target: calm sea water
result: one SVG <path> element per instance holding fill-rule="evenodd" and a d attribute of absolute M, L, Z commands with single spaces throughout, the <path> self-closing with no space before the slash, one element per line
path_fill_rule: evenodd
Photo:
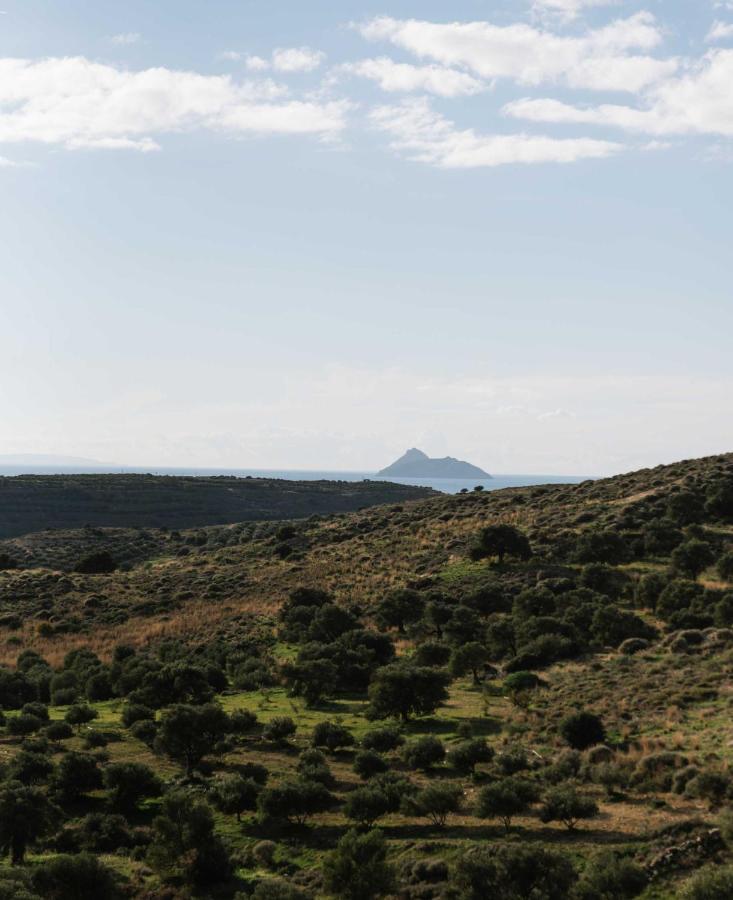
<path fill-rule="evenodd" d="M 365 480 L 384 480 L 404 484 L 430 487 L 444 493 L 457 493 L 463 489 L 471 490 L 479 483 L 487 490 L 496 490 L 502 488 L 546 484 L 577 483 L 586 480 L 586 476 L 533 475 L 519 474 L 498 474 L 489 479 L 462 479 L 383 477 L 373 473 L 361 472 L 299 470 L 239 469 L 170 467 L 152 468 L 104 468 L 64 466 L 0 466 L 0 475 L 41 474 L 97 474 L 120 473 L 201 476 L 223 476 L 276 478 L 290 480 L 336 480 L 353 482 Z"/>

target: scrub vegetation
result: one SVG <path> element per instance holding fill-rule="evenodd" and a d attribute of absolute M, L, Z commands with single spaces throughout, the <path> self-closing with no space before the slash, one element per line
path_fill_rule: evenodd
<path fill-rule="evenodd" d="M 0 898 L 181 898 L 479 900 L 730 898 L 733 870 L 733 456 L 717 456 L 591 482 L 443 495 L 302 519 L 166 530 L 81 528 L 25 535 L 0 543 Z"/>

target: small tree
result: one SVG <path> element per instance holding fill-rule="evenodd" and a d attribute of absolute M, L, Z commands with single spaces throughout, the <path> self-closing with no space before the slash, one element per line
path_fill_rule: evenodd
<path fill-rule="evenodd" d="M 371 828 L 377 820 L 387 814 L 390 810 L 389 798 L 379 789 L 371 786 L 364 786 L 351 791 L 346 798 L 343 809 L 344 815 L 348 818 L 356 822 L 363 827 Z"/>
<path fill-rule="evenodd" d="M 134 762 L 108 764 L 104 771 L 104 783 L 109 793 L 110 805 L 115 809 L 128 813 L 133 812 L 141 800 L 147 797 L 156 797 L 161 795 L 162 785 L 157 775 L 146 765 Z"/>
<path fill-rule="evenodd" d="M 80 560 L 75 566 L 74 571 L 81 574 L 108 574 L 117 570 L 117 563 L 108 551 L 102 551 L 89 554 Z"/>
<path fill-rule="evenodd" d="M 342 837 L 336 848 L 326 859 L 323 866 L 324 882 L 327 891 L 342 900 L 372 900 L 387 895 L 392 891 L 395 882 L 394 871 L 387 861 L 387 847 L 383 835 L 377 829 L 364 834 L 352 830 Z"/>
<path fill-rule="evenodd" d="M 4 854 L 9 854 L 13 865 L 20 865 L 24 863 L 27 848 L 53 830 L 60 813 L 39 788 L 27 786 L 13 780 L 0 786 L 0 850 Z"/>
<path fill-rule="evenodd" d="M 715 557 L 711 547 L 707 542 L 693 538 L 679 545 L 671 554 L 671 561 L 674 570 L 688 577 L 695 578 L 701 574 L 706 568 L 714 562 Z"/>
<path fill-rule="evenodd" d="M 591 746 L 605 742 L 605 730 L 601 719 L 596 715 L 587 711 L 582 711 L 568 716 L 561 722 L 560 729 L 561 734 L 570 747 L 577 750 L 584 750 Z"/>
<path fill-rule="evenodd" d="M 77 731 L 80 731 L 82 725 L 87 724 L 99 717 L 97 710 L 90 706 L 85 704 L 77 704 L 70 707 L 66 713 L 64 718 L 67 723 L 77 728 Z"/>
<path fill-rule="evenodd" d="M 461 743 L 453 747 L 448 754 L 448 761 L 456 771 L 464 775 L 473 775 L 477 763 L 490 763 L 494 756 L 494 752 L 484 739 L 476 738 Z"/>
<path fill-rule="evenodd" d="M 102 773 L 94 756 L 85 753 L 69 752 L 64 755 L 59 764 L 54 780 L 54 788 L 57 795 L 64 802 L 73 801 L 86 794 L 102 787 L 103 783 Z"/>
<path fill-rule="evenodd" d="M 287 743 L 288 739 L 296 733 L 297 727 L 292 718 L 285 716 L 277 716 L 270 720 L 263 728 L 263 737 L 267 740 L 283 745 Z"/>
<path fill-rule="evenodd" d="M 450 672 L 455 677 L 460 677 L 471 671 L 473 683 L 477 685 L 481 683 L 480 671 L 487 661 L 488 656 L 486 648 L 478 642 L 470 642 L 457 647 L 452 654 L 450 660 Z"/>
<path fill-rule="evenodd" d="M 366 781 L 388 770 L 389 766 L 384 757 L 374 751 L 368 750 L 362 750 L 357 753 L 354 758 L 353 768 L 355 773 L 361 778 Z"/>
<path fill-rule="evenodd" d="M 539 794 L 536 784 L 526 779 L 515 776 L 511 776 L 487 785 L 479 791 L 476 807 L 476 815 L 480 818 L 498 818 L 509 832 L 512 820 L 516 816 L 527 812 L 533 803 L 538 799 Z"/>
<path fill-rule="evenodd" d="M 324 747 L 333 753 L 338 749 L 348 747 L 354 745 L 355 739 L 352 733 L 346 728 L 338 723 L 327 721 L 321 721 L 314 727 L 312 738 L 312 745 L 318 747 Z"/>
<path fill-rule="evenodd" d="M 369 687 L 370 706 L 368 712 L 369 718 L 380 719 L 392 716 L 399 717 L 406 721 L 413 715 L 425 715 L 433 712 L 448 698 L 447 689 L 449 678 L 447 673 L 427 667 L 414 666 L 408 663 L 395 663 L 383 667 L 376 672 Z"/>
<path fill-rule="evenodd" d="M 523 560 L 529 559 L 532 554 L 531 546 L 527 537 L 519 529 L 507 524 L 498 524 L 484 527 L 477 536 L 470 550 L 471 559 L 478 560 L 497 556 L 500 566 L 508 556 Z"/>
<path fill-rule="evenodd" d="M 164 796 L 161 808 L 161 814 L 154 819 L 152 827 L 153 838 L 148 850 L 147 859 L 152 868 L 165 879 L 179 879 L 198 888 L 228 880 L 231 873 L 231 864 L 227 853 L 221 841 L 215 833 L 213 816 L 207 804 L 182 791 L 175 791 Z"/>
<path fill-rule="evenodd" d="M 577 877 L 571 861 L 563 854 L 531 845 L 505 845 L 478 847 L 463 854 L 457 860 L 453 882 L 460 900 L 485 900 L 490 897 L 505 900 L 517 900 L 521 898 L 537 898 L 543 900 L 567 900 Z"/>
<path fill-rule="evenodd" d="M 402 806 L 403 814 L 408 815 L 429 818 L 435 826 L 443 828 L 446 822 L 448 815 L 460 812 L 463 804 L 463 790 L 460 785 L 447 783 L 435 783 L 427 786 L 412 796 L 405 797 Z"/>
<path fill-rule="evenodd" d="M 258 810 L 264 818 L 278 819 L 295 822 L 302 825 L 313 815 L 328 810 L 334 802 L 333 796 L 321 783 L 301 779 L 266 788 L 260 794 L 258 800 Z"/>
<path fill-rule="evenodd" d="M 427 735 L 407 745 L 404 750 L 403 755 L 405 762 L 409 768 L 426 771 L 436 765 L 442 763 L 445 758 L 446 750 L 442 741 L 431 735 Z"/>
<path fill-rule="evenodd" d="M 172 707 L 163 714 L 154 744 L 156 751 L 163 754 L 180 763 L 185 767 L 187 777 L 191 776 L 195 768 L 208 753 L 212 752 L 216 744 L 227 733 L 229 722 L 226 713 L 217 704 L 208 704 L 198 707 L 180 704 Z"/>
<path fill-rule="evenodd" d="M 376 620 L 382 628 L 396 628 L 400 634 L 405 634 L 406 626 L 419 620 L 423 613 L 425 602 L 421 594 L 417 591 L 409 589 L 399 589 L 389 593 L 376 607 Z"/>
<path fill-rule="evenodd" d="M 399 728 L 390 726 L 384 726 L 384 727 L 372 729 L 365 734 L 361 742 L 362 747 L 366 750 L 372 750 L 382 753 L 388 752 L 396 749 L 404 743 L 405 739 Z"/>
<path fill-rule="evenodd" d="M 570 785 L 560 785 L 551 789 L 546 793 L 540 813 L 541 822 L 548 823 L 554 821 L 561 821 L 569 830 L 573 830 L 581 819 L 589 819 L 595 817 L 598 813 L 598 806 L 592 799 L 582 796 Z"/>
<path fill-rule="evenodd" d="M 33 872 L 32 879 L 33 888 L 43 897 L 52 897 L 58 900 L 73 900 L 73 898 L 94 898 L 94 900 L 117 900 L 123 896 L 118 886 L 115 873 L 95 856 L 89 853 L 81 853 L 77 855 L 63 855 L 44 863 Z"/>
<path fill-rule="evenodd" d="M 214 785 L 212 793 L 214 805 L 222 812 L 232 815 L 236 815 L 237 821 L 241 821 L 241 814 L 246 811 L 257 809 L 257 800 L 262 787 L 251 779 L 244 778 L 240 775 L 233 775 L 218 780 Z"/>

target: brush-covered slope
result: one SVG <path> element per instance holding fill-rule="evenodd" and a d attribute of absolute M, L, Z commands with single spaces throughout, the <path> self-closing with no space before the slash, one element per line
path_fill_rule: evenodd
<path fill-rule="evenodd" d="M 29 475 L 0 478 L 0 537 L 18 536 L 46 528 L 71 529 L 85 526 L 106 527 L 147 527 L 186 528 L 235 522 L 307 517 L 314 514 L 354 511 L 362 507 L 428 496 L 431 492 L 427 489 L 384 482 L 300 481 L 260 478 L 159 476 L 130 474 L 106 474 L 102 475 Z"/>
<path fill-rule="evenodd" d="M 39 805 L 48 796 L 58 809 L 52 826 L 34 841 L 31 865 L 0 871 L 35 900 L 34 887 L 54 876 L 64 890 L 93 865 L 79 851 L 94 852 L 131 899 L 153 900 L 187 896 L 289 900 L 472 900 L 494 896 L 560 900 L 727 898 L 733 871 L 733 456 L 718 456 L 592 482 L 446 495 L 294 521 L 247 523 L 183 531 L 83 530 L 29 535 L 0 546 L 19 557 L 22 568 L 0 572 L 0 702 L 1 804 L 8 809 L 24 778 Z M 110 574 L 84 575 L 71 571 L 73 558 L 104 548 L 121 566 Z M 188 818 L 197 824 L 195 847 L 185 844 Z"/>

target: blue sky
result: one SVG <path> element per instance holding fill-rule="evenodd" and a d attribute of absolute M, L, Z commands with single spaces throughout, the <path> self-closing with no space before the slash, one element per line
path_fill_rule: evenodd
<path fill-rule="evenodd" d="M 493 471 L 602 474 L 733 448 L 731 334 L 731 212 L 733 201 L 733 3 L 473 0 L 438 2 L 139 2 L 0 2 L 0 298 L 0 453 L 69 453 L 129 464 L 371 469 L 411 447 L 463 456 Z"/>

